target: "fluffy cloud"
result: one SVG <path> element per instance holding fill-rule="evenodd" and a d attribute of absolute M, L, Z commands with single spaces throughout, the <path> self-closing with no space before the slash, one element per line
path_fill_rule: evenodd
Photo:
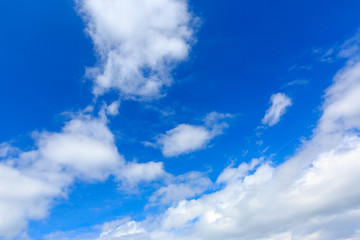
<path fill-rule="evenodd" d="M 159 162 L 151 162 L 143 163 L 129 162 L 118 172 L 117 176 L 118 180 L 122 182 L 121 188 L 129 192 L 137 191 L 136 185 L 142 182 L 150 181 L 154 180 L 158 180 L 162 178 L 166 178 L 170 176 L 169 174 L 164 171 L 163 163 Z"/>
<path fill-rule="evenodd" d="M 284 94 L 282 93 L 276 93 L 278 94 L 273 94 L 271 97 L 271 105 L 269 109 L 267 110 L 265 115 L 263 119 L 262 118 L 262 123 L 265 125 L 272 126 L 278 123 L 279 122 L 282 115 L 285 114 L 287 108 L 292 105 L 292 103 L 291 99 Z"/>
<path fill-rule="evenodd" d="M 104 180 L 114 169 L 118 169 L 124 160 L 122 156 L 120 156 L 114 143 L 114 137 L 103 121 L 96 119 L 74 119 L 66 124 L 61 133 L 42 133 L 36 138 L 38 150 L 33 153 L 36 157 L 35 161 L 40 161 L 37 159 L 42 159 L 41 165 L 50 164 L 54 166 L 59 166 L 75 176 L 83 178 L 89 178 L 89 180 Z"/>
<path fill-rule="evenodd" d="M 18 157 L 5 159 L 0 165 L 1 190 L 0 208 L 1 216 L 7 216 L 0 219 L 0 236 L 12 237 L 25 227 L 28 219 L 37 219 L 45 217 L 50 206 L 53 198 L 66 195 L 66 187 L 70 185 L 75 178 L 92 181 L 99 180 L 103 180 L 111 173 L 114 168 L 118 168 L 123 163 L 123 159 L 118 153 L 113 141 L 113 136 L 102 121 L 90 119 L 74 119 L 67 123 L 61 133 L 51 133 L 45 132 L 37 134 L 36 139 L 37 150 L 20 153 Z"/>
<path fill-rule="evenodd" d="M 223 130 L 228 127 L 227 123 L 222 120 L 232 116 L 229 114 L 224 114 L 213 112 L 208 114 L 204 120 L 204 126 L 191 125 L 187 124 L 180 124 L 173 129 L 169 130 L 164 134 L 160 135 L 155 145 L 160 147 L 164 156 L 168 157 L 172 157 L 191 152 L 204 148 L 209 142 L 212 139 L 216 136 L 222 133 Z"/>
<path fill-rule="evenodd" d="M 40 178 L 34 177 L 28 174 L 25 174 L 21 171 L 1 163 L 0 164 L 0 197 L 0 211 L 1 215 L 0 222 L 0 236 L 8 237 L 12 237 L 25 227 L 27 218 L 36 219 L 44 217 L 49 206 L 50 199 L 63 193 L 59 186 L 56 186 Z"/>
<path fill-rule="evenodd" d="M 54 198 L 66 196 L 68 187 L 77 179 L 83 181 L 103 181 L 111 174 L 124 185 L 133 187 L 139 182 L 157 179 L 167 175 L 164 171 L 162 163 L 149 162 L 140 164 L 133 162 L 127 163 L 119 153 L 115 145 L 113 136 L 106 124 L 106 115 L 117 115 L 120 101 L 116 101 L 102 110 L 102 118 L 94 118 L 89 115 L 79 116 L 68 122 L 60 133 L 43 132 L 36 134 L 34 151 L 22 152 L 12 148 L 7 144 L 0 145 L 0 180 L 0 222 L 0 237 L 13 237 L 26 227 L 28 220 L 45 218 Z M 146 99 L 160 96 L 163 88 L 170 85 L 172 81 L 171 73 L 177 62 L 187 59 L 193 39 L 193 29 L 194 19 L 188 9 L 187 0 L 77 0 L 78 8 L 87 24 L 87 31 L 94 43 L 99 60 L 97 67 L 90 69 L 89 73 L 95 82 L 93 91 L 95 95 L 100 95 L 110 90 L 116 89 L 123 98 Z"/>
<path fill-rule="evenodd" d="M 171 84 L 172 80 L 170 74 L 176 62 L 183 60 L 188 57 L 190 47 L 193 37 L 193 26 L 194 19 L 189 12 L 186 0 L 78 0 L 79 10 L 83 15 L 87 25 L 87 31 L 95 44 L 95 48 L 99 56 L 99 66 L 89 71 L 95 80 L 94 94 L 99 95 L 111 89 L 117 89 L 124 98 L 148 98 L 160 96 L 162 88 Z"/>
<path fill-rule="evenodd" d="M 141 239 L 193 240 L 242 239 L 274 240 L 293 239 L 314 239 L 318 240 L 335 239 L 358 239 L 360 230 L 360 189 L 356 187 L 360 180 L 360 139 L 359 135 L 360 125 L 360 63 L 351 63 L 335 76 L 333 84 L 326 92 L 322 115 L 311 139 L 304 143 L 302 147 L 288 160 L 277 167 L 267 159 L 255 159 L 249 163 L 243 163 L 238 166 L 228 166 L 218 178 L 217 182 L 219 190 L 196 199 L 180 201 L 177 205 L 169 208 L 162 214 L 154 219 L 150 218 L 141 222 L 133 222 L 133 227 L 141 230 Z M 112 233 L 121 232 L 123 239 L 138 239 L 132 235 L 124 235 L 124 230 L 117 225 L 111 229 Z"/>
<path fill-rule="evenodd" d="M 17 157 L 5 157 L 0 163 L 0 216 L 0 236 L 12 238 L 26 227 L 28 219 L 41 219 L 47 216 L 48 211 L 51 207 L 53 199 L 66 196 L 68 187 L 73 183 L 75 179 L 92 182 L 105 180 L 110 174 L 115 176 L 121 183 L 134 185 L 141 181 L 150 181 L 160 177 L 165 174 L 162 164 L 153 162 L 142 164 L 125 162 L 124 158 L 119 154 L 114 142 L 114 137 L 106 125 L 106 119 L 93 118 L 87 115 L 83 115 L 69 121 L 59 133 L 44 132 L 35 134 L 36 150 L 18 153 Z M 2 144 L 3 148 L 9 149 L 7 145 Z"/>
<path fill-rule="evenodd" d="M 187 124 L 181 124 L 176 127 L 166 132 L 166 134 L 162 135 L 159 139 L 157 143 L 161 146 L 162 154 L 167 157 L 171 157 L 179 155 L 184 153 L 188 153 L 205 147 L 209 140 L 213 138 L 211 132 L 204 127 L 200 126 L 194 126 Z"/>

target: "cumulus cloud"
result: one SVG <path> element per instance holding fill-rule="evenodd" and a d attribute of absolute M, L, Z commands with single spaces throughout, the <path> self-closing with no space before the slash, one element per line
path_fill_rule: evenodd
<path fill-rule="evenodd" d="M 159 136 L 155 146 L 160 147 L 162 152 L 164 156 L 168 157 L 172 157 L 192 152 L 206 147 L 207 144 L 216 136 L 222 133 L 224 129 L 228 127 L 228 124 L 222 120 L 232 116 L 229 114 L 223 114 L 215 112 L 212 112 L 205 117 L 204 121 L 204 125 L 200 125 L 180 124 L 174 128 Z"/>
<path fill-rule="evenodd" d="M 95 81 L 94 94 L 100 95 L 112 89 L 118 90 L 123 97 L 143 99 L 155 97 L 160 97 L 162 88 L 172 83 L 171 72 L 176 63 L 187 58 L 193 38 L 193 27 L 194 19 L 188 9 L 187 0 L 78 0 L 79 10 L 83 16 L 87 25 L 87 30 L 93 41 L 99 57 L 99 65 L 88 72 Z"/>
<path fill-rule="evenodd" d="M 45 217 L 51 204 L 53 198 L 66 195 L 66 188 L 77 178 L 89 181 L 103 180 L 112 172 L 114 168 L 118 168 L 124 160 L 118 153 L 113 141 L 113 136 L 103 123 L 99 120 L 83 119 L 74 119 L 66 124 L 61 133 L 47 133 L 49 132 L 38 133 L 35 138 L 37 150 L 26 152 L 21 152 L 18 157 L 5 159 L 0 165 L 1 172 L 0 177 L 1 186 L 0 210 L 2 217 L 0 220 L 0 236 L 12 237 L 25 227 L 28 219 L 39 219 Z"/>
<path fill-rule="evenodd" d="M 119 153 L 114 142 L 114 136 L 108 128 L 104 119 L 94 118 L 87 115 L 83 115 L 68 121 L 60 133 L 43 132 L 34 134 L 35 150 L 24 152 L 19 152 L 16 157 L 7 156 L 0 163 L 0 216 L 0 236 L 12 238 L 26 227 L 28 220 L 46 218 L 54 198 L 65 197 L 67 193 L 67 188 L 73 183 L 75 179 L 88 182 L 101 181 L 107 179 L 109 175 L 114 175 L 121 183 L 134 185 L 142 181 L 150 181 L 159 177 L 165 173 L 162 164 L 153 162 L 141 164 L 135 163 L 127 163 Z"/>
<path fill-rule="evenodd" d="M 169 157 L 177 156 L 184 153 L 188 153 L 205 147 L 209 140 L 213 138 L 211 132 L 202 126 L 195 126 L 187 124 L 181 124 L 176 127 L 166 132 L 166 134 L 162 135 L 157 142 L 161 147 L 162 152 L 164 156 Z"/>
<path fill-rule="evenodd" d="M 39 157 L 45 161 L 41 164 L 49 163 L 55 166 L 59 166 L 68 172 L 73 174 L 78 177 L 94 179 L 95 180 L 103 180 L 124 161 L 122 156 L 120 156 L 114 143 L 114 137 L 103 121 L 96 119 L 73 119 L 65 125 L 61 133 L 41 133 L 36 139 L 38 150 L 32 153 L 37 157 L 34 161 L 38 161 Z"/>
<path fill-rule="evenodd" d="M 180 201 L 177 205 L 172 206 L 155 219 L 149 218 L 141 222 L 133 223 L 135 227 L 141 229 L 141 236 L 145 239 L 190 240 L 246 239 L 269 240 L 298 239 L 314 239 L 318 240 L 337 239 L 358 239 L 360 230 L 360 189 L 356 187 L 360 180 L 360 138 L 359 134 L 360 126 L 360 63 L 350 63 L 334 77 L 334 83 L 326 91 L 322 115 L 311 139 L 304 143 L 302 147 L 287 161 L 277 166 L 267 158 L 255 159 L 249 163 L 243 163 L 238 166 L 228 166 L 217 179 L 219 190 L 196 199 Z M 112 228 L 113 232 L 125 232 L 118 227 Z M 119 239 L 136 239 L 130 235 Z"/>
<path fill-rule="evenodd" d="M 149 182 L 155 180 L 165 179 L 170 176 L 169 174 L 164 171 L 163 163 L 159 162 L 151 162 L 144 163 L 128 162 L 120 171 L 117 175 L 118 180 L 122 182 L 120 188 L 130 193 L 138 191 L 137 185 L 142 182 Z"/>
<path fill-rule="evenodd" d="M 49 132 L 34 133 L 35 146 L 33 151 L 23 152 L 12 148 L 7 144 L 0 145 L 0 181 L 0 237 L 13 237 L 26 227 L 28 220 L 45 218 L 48 213 L 54 198 L 66 196 L 68 187 L 77 179 L 81 181 L 103 181 L 112 175 L 124 185 L 133 187 L 140 182 L 161 178 L 166 175 L 162 163 L 150 162 L 146 163 L 126 162 L 116 148 L 113 135 L 106 125 L 106 115 L 117 116 L 120 101 L 116 101 L 102 109 L 101 118 L 91 117 L 91 107 L 84 111 L 82 116 L 74 116 L 59 133 Z M 94 78 L 94 95 L 100 95 L 111 90 L 117 90 L 123 98 L 144 99 L 159 97 L 162 93 L 162 89 L 172 83 L 171 73 L 177 62 L 187 59 L 193 39 L 193 25 L 195 20 L 188 9 L 187 0 L 77 0 L 77 6 L 87 25 L 86 31 L 92 39 L 98 56 L 98 65 L 88 71 L 90 77 Z"/>
<path fill-rule="evenodd" d="M 285 114 L 287 108 L 292 105 L 292 103 L 291 99 L 284 94 L 282 93 L 276 93 L 278 94 L 273 94 L 271 97 L 271 105 L 269 109 L 267 110 L 265 115 L 263 119 L 262 118 L 262 123 L 265 125 L 272 126 L 276 124 L 280 121 L 281 116 Z"/>

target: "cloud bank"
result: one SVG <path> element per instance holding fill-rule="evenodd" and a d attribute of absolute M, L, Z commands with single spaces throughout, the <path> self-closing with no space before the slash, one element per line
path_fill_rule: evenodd
<path fill-rule="evenodd" d="M 189 172 L 189 173 L 175 177 L 170 183 L 165 186 L 160 187 L 159 189 L 155 191 L 149 199 L 149 206 L 155 205 L 159 205 L 163 207 L 168 205 L 177 204 L 181 200 L 187 199 L 191 199 L 197 196 L 199 196 L 207 190 L 211 188 L 213 184 L 209 178 L 203 173 L 197 172 Z"/>
<path fill-rule="evenodd" d="M 219 190 L 196 199 L 180 201 L 155 218 L 150 217 L 140 222 L 131 222 L 131 225 L 121 224 L 109 229 L 100 236 L 98 240 L 109 239 L 125 239 L 129 240 L 142 239 L 207 240 L 254 239 L 263 240 L 308 239 L 324 240 L 331 239 L 358 239 L 360 231 L 360 190 L 356 187 L 360 180 L 360 139 L 359 135 L 360 125 L 360 63 L 350 63 L 334 77 L 334 83 L 326 91 L 322 115 L 311 139 L 306 142 L 289 160 L 278 166 L 274 165 L 269 159 L 254 159 L 249 163 L 243 163 L 238 166 L 231 166 L 225 169 L 216 182 Z M 276 95 L 282 99 L 287 99 L 282 95 Z"/>
<path fill-rule="evenodd" d="M 111 116 L 117 115 L 120 104 L 119 100 L 102 109 L 101 117 L 94 117 L 90 114 L 80 114 L 68 122 L 60 132 L 43 132 L 34 134 L 35 147 L 32 151 L 22 152 L 5 143 L 0 145 L 0 204 L 0 236 L 12 238 L 25 229 L 29 220 L 40 219 L 46 217 L 54 199 L 66 196 L 68 187 L 72 185 L 76 179 L 89 182 L 104 181 L 112 174 L 124 189 L 132 189 L 140 182 L 154 180 L 168 175 L 163 169 L 163 164 L 155 162 L 142 163 L 126 162 L 115 146 L 114 137 L 107 125 L 106 115 Z M 87 26 L 86 31 L 93 40 L 98 59 L 97 66 L 88 70 L 89 76 L 94 79 L 93 93 L 97 96 L 112 90 L 118 91 L 121 98 L 140 99 L 156 98 L 162 95 L 162 89 L 172 83 L 171 72 L 177 63 L 187 58 L 193 41 L 193 25 L 195 20 L 189 11 L 187 1 L 180 0 L 77 0 L 78 12 L 83 16 Z"/>
<path fill-rule="evenodd" d="M 125 98 L 147 99 L 161 96 L 163 87 L 171 85 L 172 79 L 170 74 L 176 63 L 187 58 L 193 39 L 193 26 L 195 20 L 188 9 L 187 0 L 78 0 L 79 11 L 83 16 L 87 25 L 86 30 L 93 40 L 99 59 L 99 64 L 89 72 L 95 83 L 94 91 L 95 95 L 100 95 L 112 89 L 118 91 Z"/>
<path fill-rule="evenodd" d="M 249 163 L 226 167 L 216 181 L 217 191 L 200 196 L 214 184 L 201 173 L 193 172 L 173 178 L 167 186 L 159 188 L 149 199 L 151 203 L 170 205 L 165 211 L 157 216 L 150 216 L 143 221 L 122 220 L 106 223 L 97 240 L 206 240 L 256 239 L 260 240 L 305 239 L 360 239 L 360 190 L 356 187 L 360 180 L 360 63 L 353 62 L 337 73 L 331 87 L 326 91 L 323 112 L 312 137 L 286 162 L 277 166 L 267 158 L 254 159 Z M 151 181 L 167 175 L 161 163 L 152 162 L 141 164 L 134 162 L 126 162 L 116 148 L 113 135 L 107 126 L 106 119 L 82 115 L 69 120 L 60 132 L 42 132 L 34 135 L 35 145 L 34 150 L 26 152 L 14 151 L 9 144 L 0 144 L 0 155 L 3 159 L 0 164 L 0 236 L 12 238 L 26 228 L 27 221 L 46 217 L 54 199 L 67 196 L 68 188 L 77 179 L 90 182 L 103 181 L 111 175 L 124 184 L 133 186 L 142 181 Z M 187 58 L 192 37 L 191 20 L 186 1 L 178 0 L 83 0 L 78 3 L 88 25 L 88 31 L 94 42 L 99 58 L 99 66 L 90 71 L 95 80 L 94 94 L 100 95 L 114 88 L 125 98 L 141 99 L 161 96 L 161 88 L 171 83 L 170 73 L 174 63 Z M 223 120 L 227 115 L 212 113 L 205 118 L 203 125 L 181 124 L 160 136 L 157 142 L 165 156 L 176 156 L 203 148 L 228 125 Z M 267 111 L 263 120 L 264 125 L 272 126 L 277 124 L 292 100 L 282 93 L 271 96 L 271 106 Z M 115 102 L 105 109 L 108 115 L 117 115 L 120 102 Z"/>
<path fill-rule="evenodd" d="M 292 103 L 291 99 L 284 94 L 282 93 L 276 93 L 278 94 L 273 94 L 271 97 L 271 104 L 270 108 L 266 111 L 266 113 L 263 119 L 262 118 L 262 123 L 265 125 L 272 126 L 276 124 L 280 121 L 281 116 L 285 114 L 288 107 L 292 105 Z"/>
<path fill-rule="evenodd" d="M 142 164 L 126 162 L 115 146 L 113 134 L 106 125 L 106 119 L 94 118 L 87 115 L 81 115 L 66 123 L 61 132 L 57 133 L 44 132 L 34 134 L 35 150 L 19 153 L 14 157 L 6 155 L 0 163 L 0 236 L 12 238 L 26 228 L 28 220 L 42 219 L 46 217 L 54 199 L 66 196 L 68 192 L 67 188 L 76 180 L 91 182 L 105 181 L 111 174 L 122 184 L 133 186 L 142 181 L 150 181 L 166 175 L 162 163 L 151 162 Z M 5 148 L 10 148 L 3 144 Z"/>

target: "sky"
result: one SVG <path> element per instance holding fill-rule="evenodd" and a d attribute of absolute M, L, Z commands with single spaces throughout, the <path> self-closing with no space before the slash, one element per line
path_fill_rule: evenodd
<path fill-rule="evenodd" d="M 0 239 L 31 240 L 304 240 L 360 240 L 360 190 L 356 187 L 360 180 L 360 30 L 360 2 L 355 0 L 253 1 L 155 0 L 14 0 L 0 2 L 0 134 Z"/>

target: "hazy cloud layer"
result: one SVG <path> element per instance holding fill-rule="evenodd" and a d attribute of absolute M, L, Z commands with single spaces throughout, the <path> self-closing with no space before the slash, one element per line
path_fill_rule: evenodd
<path fill-rule="evenodd" d="M 148 206 L 156 205 L 165 206 L 169 205 L 176 204 L 181 200 L 193 198 L 200 195 L 213 186 L 213 184 L 209 178 L 203 173 L 197 172 L 189 172 L 189 173 L 175 177 L 170 183 L 165 186 L 161 187 L 153 193 L 149 199 L 150 205 Z"/>
<path fill-rule="evenodd" d="M 128 98 L 146 99 L 160 96 L 162 88 L 170 85 L 172 81 L 170 74 L 176 63 L 187 58 L 193 39 L 193 27 L 194 19 L 188 9 L 187 0 L 78 0 L 79 10 L 83 15 L 87 25 L 87 30 L 93 41 L 99 57 L 99 65 L 88 72 L 95 81 L 94 94 L 100 95 L 112 89 L 118 90 L 123 97 Z"/>

